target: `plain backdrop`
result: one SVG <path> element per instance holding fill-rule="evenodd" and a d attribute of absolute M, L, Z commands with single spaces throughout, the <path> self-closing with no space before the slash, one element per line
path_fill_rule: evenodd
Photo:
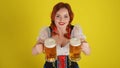
<path fill-rule="evenodd" d="M 53 6 L 59 2 L 66 2 L 70 4 L 75 15 L 74 19 L 71 24 L 79 24 L 82 28 L 83 32 L 86 36 L 86 39 L 90 45 L 91 49 L 92 49 L 91 52 L 90 56 L 87 56 L 82 53 L 81 55 L 82 57 L 80 61 L 78 63 L 81 68 L 120 68 L 120 41 L 120 0 L 1 0 L 0 3 L 0 68 L 43 68 L 43 67 L 45 60 L 45 56 L 44 54 L 40 54 L 36 56 L 33 56 L 31 52 L 32 52 L 32 48 L 36 42 L 36 40 L 39 34 L 40 29 L 44 27 L 45 26 L 49 26 L 51 22 L 50 17 Z"/>

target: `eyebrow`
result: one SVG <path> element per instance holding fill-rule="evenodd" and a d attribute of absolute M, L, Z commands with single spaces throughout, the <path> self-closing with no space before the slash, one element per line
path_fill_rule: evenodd
<path fill-rule="evenodd" d="M 59 15 L 61 14 L 57 14 L 55 15 Z"/>
<path fill-rule="evenodd" d="M 65 15 L 70 15 L 66 13 Z M 55 15 L 59 15 L 61 14 L 57 14 Z"/>

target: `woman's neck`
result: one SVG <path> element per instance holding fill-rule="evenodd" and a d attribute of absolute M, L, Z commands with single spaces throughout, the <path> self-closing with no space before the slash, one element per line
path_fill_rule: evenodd
<path fill-rule="evenodd" d="M 67 33 L 66 28 L 57 28 L 58 32 L 59 35 L 62 36 L 66 33 Z"/>

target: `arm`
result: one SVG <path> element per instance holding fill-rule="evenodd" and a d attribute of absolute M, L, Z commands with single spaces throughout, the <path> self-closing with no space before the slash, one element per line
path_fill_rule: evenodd
<path fill-rule="evenodd" d="M 42 43 L 39 41 L 37 41 L 37 42 L 32 49 L 32 53 L 33 55 L 37 55 L 43 52 L 44 48 L 43 47 L 43 43 Z"/>
<path fill-rule="evenodd" d="M 90 49 L 91 51 L 89 44 L 88 44 L 86 40 L 85 42 L 86 38 L 85 35 L 83 33 L 81 28 L 77 25 L 75 25 L 72 32 L 72 37 L 75 37 L 80 39 L 82 44 L 81 45 L 82 51 L 84 54 L 89 55 L 90 53 Z"/>
<path fill-rule="evenodd" d="M 44 50 L 44 40 L 48 38 L 49 36 L 49 31 L 48 27 L 45 27 L 41 29 L 40 32 L 40 33 L 37 39 L 37 42 L 32 49 L 32 54 L 35 55 L 42 53 Z"/>

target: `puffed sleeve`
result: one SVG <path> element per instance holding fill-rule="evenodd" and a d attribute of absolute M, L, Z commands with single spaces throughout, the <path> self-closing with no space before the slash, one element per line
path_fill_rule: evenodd
<path fill-rule="evenodd" d="M 45 27 L 41 29 L 39 33 L 39 37 L 38 35 L 37 40 L 38 41 L 42 43 L 44 43 L 44 40 L 48 38 L 49 38 L 50 34 L 50 30 L 49 27 Z"/>
<path fill-rule="evenodd" d="M 75 25 L 71 33 L 71 38 L 78 38 L 82 40 L 85 40 L 86 38 L 82 31 L 81 27 L 79 25 Z"/>

